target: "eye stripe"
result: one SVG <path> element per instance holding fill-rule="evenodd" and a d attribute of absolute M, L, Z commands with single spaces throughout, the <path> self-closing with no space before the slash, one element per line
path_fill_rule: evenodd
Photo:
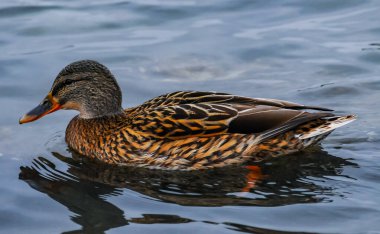
<path fill-rule="evenodd" d="M 66 86 L 67 86 L 80 81 L 89 80 L 92 78 L 90 77 L 81 77 L 83 78 L 72 80 L 74 79 L 67 79 L 59 83 L 55 86 L 54 87 L 51 92 L 53 96 L 59 92 L 60 90 Z"/>

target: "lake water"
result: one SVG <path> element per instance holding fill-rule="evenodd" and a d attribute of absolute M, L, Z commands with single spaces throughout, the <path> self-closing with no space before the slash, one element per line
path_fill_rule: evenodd
<path fill-rule="evenodd" d="M 0 233 L 242 233 L 380 233 L 380 76 L 380 1 L 330 0 L 309 1 L 293 0 L 279 2 L 259 0 L 210 1 L 192 0 L 71 1 L 35 0 L 2 0 L 0 7 Z M 113 168 L 74 160 L 64 141 L 64 131 L 68 122 L 77 113 L 69 111 L 60 111 L 33 123 L 20 126 L 18 122 L 19 117 L 40 102 L 47 93 L 57 73 L 69 63 L 81 59 L 95 59 L 108 66 L 116 76 L 123 91 L 123 107 L 137 105 L 148 99 L 164 93 L 180 90 L 213 90 L 254 97 L 275 98 L 336 109 L 337 114 L 358 114 L 359 120 L 334 132 L 321 146 L 305 152 L 253 165 L 250 170 L 238 168 L 198 172 L 168 172 L 130 168 Z"/>

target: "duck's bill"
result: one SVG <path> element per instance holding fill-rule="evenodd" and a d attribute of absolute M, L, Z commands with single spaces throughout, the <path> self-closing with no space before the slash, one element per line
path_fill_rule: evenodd
<path fill-rule="evenodd" d="M 61 108 L 61 105 L 52 98 L 51 99 L 51 95 L 48 95 L 38 106 L 33 109 L 23 116 L 21 118 L 19 121 L 20 124 L 22 124 L 34 121 L 48 114 L 58 110 Z"/>

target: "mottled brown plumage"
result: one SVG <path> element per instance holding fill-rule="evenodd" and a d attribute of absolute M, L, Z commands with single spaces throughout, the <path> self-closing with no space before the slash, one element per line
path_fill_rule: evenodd
<path fill-rule="evenodd" d="M 307 147 L 320 141 L 334 129 L 354 120 L 355 116 L 333 116 L 328 109 L 312 106 L 307 106 L 279 100 L 241 97 L 224 93 L 208 92 L 183 91 L 166 94 L 150 100 L 139 106 L 122 111 L 121 105 L 121 92 L 113 76 L 106 67 L 94 61 L 86 60 L 73 63 L 62 70 L 55 81 L 51 91 L 45 100 L 50 106 L 43 103 L 21 119 L 20 123 L 32 121 L 61 108 L 78 110 L 81 114 L 70 121 L 66 131 L 66 140 L 70 148 L 81 154 L 110 164 L 142 166 L 156 168 L 188 170 L 211 168 L 235 164 L 242 164 L 250 160 L 259 161 L 269 157 L 284 155 L 302 150 Z M 305 112 L 306 108 L 319 111 L 317 112 Z"/>

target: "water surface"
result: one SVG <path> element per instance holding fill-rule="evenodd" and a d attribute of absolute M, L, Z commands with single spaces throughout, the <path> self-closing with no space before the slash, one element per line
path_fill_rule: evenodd
<path fill-rule="evenodd" d="M 169 233 L 296 233 L 380 233 L 380 162 L 379 157 L 380 127 L 379 108 L 380 92 L 380 35 L 379 16 L 380 4 L 376 1 L 353 1 L 323 0 L 308 2 L 297 0 L 276 2 L 243 0 L 229 1 L 168 0 L 96 1 L 5 0 L 0 3 L 0 107 L 0 189 L 0 233 Z M 359 117 L 357 121 L 334 132 L 320 146 L 298 154 L 271 160 L 242 169 L 238 167 L 198 172 L 170 172 L 131 168 L 115 168 L 80 160 L 68 150 L 64 140 L 64 131 L 68 122 L 77 113 L 70 111 L 60 111 L 31 124 L 18 126 L 19 117 L 41 101 L 48 91 L 59 70 L 69 63 L 81 59 L 95 59 L 108 66 L 115 74 L 123 91 L 123 107 L 134 106 L 160 94 L 180 90 L 212 90 L 254 97 L 276 98 L 312 105 L 319 105 L 335 109 L 338 114 L 356 113 Z"/>

